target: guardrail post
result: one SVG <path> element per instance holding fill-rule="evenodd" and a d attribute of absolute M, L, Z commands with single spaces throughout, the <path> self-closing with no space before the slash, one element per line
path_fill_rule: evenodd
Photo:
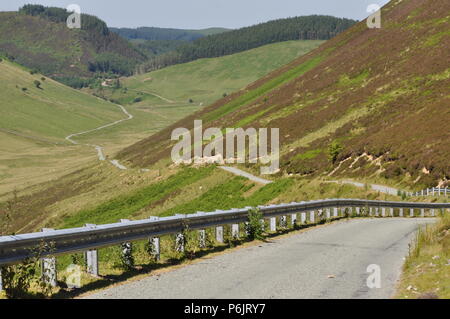
<path fill-rule="evenodd" d="M 232 238 L 235 239 L 239 239 L 240 235 L 239 237 L 239 224 L 232 224 Z"/>
<path fill-rule="evenodd" d="M 293 214 L 291 214 L 291 226 L 294 226 L 296 224 L 297 218 L 297 214 L 295 213 Z"/>
<path fill-rule="evenodd" d="M 56 262 L 56 258 L 54 257 L 45 257 L 41 259 L 42 279 L 44 282 L 52 287 L 56 287 L 57 285 L 57 281 Z M 45 228 L 41 230 L 43 231 L 41 232 L 50 232 L 55 230 L 53 229 Z"/>
<path fill-rule="evenodd" d="M 403 217 L 404 215 L 404 209 L 403 208 L 399 208 L 399 217 Z"/>
<path fill-rule="evenodd" d="M 394 208 L 391 207 L 390 210 L 390 216 L 393 217 L 394 217 Z"/>
<path fill-rule="evenodd" d="M 311 211 L 310 214 L 310 223 L 315 223 L 315 211 Z"/>
<path fill-rule="evenodd" d="M 202 229 L 203 230 L 199 230 L 199 248 L 206 248 L 206 230 Z"/>
<path fill-rule="evenodd" d="M 224 243 L 224 228 L 223 226 L 219 226 L 217 227 L 216 228 L 216 241 L 220 243 Z"/>
<path fill-rule="evenodd" d="M 303 212 L 301 214 L 301 224 L 305 224 L 306 222 L 306 214 L 307 213 Z"/>
<path fill-rule="evenodd" d="M 382 217 L 386 217 L 386 208 L 384 207 L 382 207 Z"/>
<path fill-rule="evenodd" d="M 159 261 L 160 259 L 160 238 L 158 237 L 150 237 L 149 239 L 150 253 L 153 257 L 155 261 Z"/>
<path fill-rule="evenodd" d="M 431 216 L 434 217 L 435 217 L 435 211 L 436 210 L 432 209 L 430 211 Z"/>
<path fill-rule="evenodd" d="M 280 221 L 280 227 L 282 228 L 286 228 L 287 226 L 287 216 L 281 216 Z"/>
<path fill-rule="evenodd" d="M 356 211 L 356 215 L 359 216 L 361 212 L 361 208 L 360 207 L 356 207 L 355 209 Z"/>
<path fill-rule="evenodd" d="M 339 208 L 335 207 L 333 209 L 333 217 L 336 217 L 334 218 L 338 217 L 338 209 Z"/>
<path fill-rule="evenodd" d="M 3 291 L 4 291 L 3 283 L 2 274 L 3 270 L 0 266 L 0 292 Z"/>
<path fill-rule="evenodd" d="M 331 212 L 330 208 L 327 208 L 326 211 L 326 219 L 331 219 Z"/>
<path fill-rule="evenodd" d="M 425 217 L 425 210 L 423 207 L 421 210 L 421 217 Z"/>
<path fill-rule="evenodd" d="M 370 217 L 373 216 L 373 207 L 369 207 L 369 215 Z"/>
<path fill-rule="evenodd" d="M 98 253 L 96 249 L 92 249 L 85 252 L 86 268 L 86 272 L 91 275 L 97 277 L 99 276 L 98 257 Z M 94 224 L 86 224 L 85 227 L 94 228 L 97 226 Z"/>
<path fill-rule="evenodd" d="M 414 217 L 414 208 L 410 208 L 410 217 Z"/>
<path fill-rule="evenodd" d="M 176 237 L 175 246 L 177 252 L 184 252 L 185 250 L 185 239 L 183 234 L 182 233 L 178 233 Z"/>
<path fill-rule="evenodd" d="M 121 244 L 122 254 L 123 260 L 129 267 L 133 267 L 132 252 L 133 246 L 131 242 L 126 242 Z M 130 222 L 130 220 L 126 219 L 121 219 L 120 222 L 123 223 Z"/>
<path fill-rule="evenodd" d="M 276 230 L 276 217 L 271 217 L 270 220 L 270 228 L 269 228 L 271 232 L 275 232 Z"/>

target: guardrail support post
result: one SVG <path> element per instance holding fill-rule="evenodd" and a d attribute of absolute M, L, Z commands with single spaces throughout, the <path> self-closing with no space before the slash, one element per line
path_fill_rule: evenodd
<path fill-rule="evenodd" d="M 239 239 L 240 235 L 239 237 L 239 224 L 232 224 L 232 238 L 235 239 Z"/>
<path fill-rule="evenodd" d="M 390 216 L 393 217 L 394 217 L 394 208 L 390 208 Z"/>
<path fill-rule="evenodd" d="M 425 217 L 425 209 L 422 208 L 421 211 L 421 217 Z"/>
<path fill-rule="evenodd" d="M 282 228 L 286 228 L 287 226 L 287 216 L 281 216 L 280 221 L 280 227 Z"/>
<path fill-rule="evenodd" d="M 403 208 L 399 208 L 399 217 L 403 217 L 404 215 L 404 209 Z"/>
<path fill-rule="evenodd" d="M 122 254 L 123 260 L 127 265 L 128 266 L 133 267 L 132 254 L 132 248 L 133 246 L 131 242 L 126 242 L 121 244 Z M 120 222 L 123 223 L 129 222 L 131 220 L 125 219 L 121 219 Z"/>
<path fill-rule="evenodd" d="M 202 248 L 206 248 L 206 230 L 202 229 L 204 230 L 199 230 L 199 247 Z"/>
<path fill-rule="evenodd" d="M 432 209 L 430 211 L 431 216 L 434 217 L 435 217 L 435 211 L 436 210 Z"/>
<path fill-rule="evenodd" d="M 306 222 L 306 214 L 307 213 L 303 212 L 301 214 L 301 224 L 305 224 Z"/>
<path fill-rule="evenodd" d="M 291 226 L 294 226 L 296 224 L 297 218 L 297 214 L 295 213 L 296 214 L 291 214 Z"/>
<path fill-rule="evenodd" d="M 382 207 L 382 217 L 386 217 L 386 208 L 384 207 Z"/>
<path fill-rule="evenodd" d="M 57 281 L 56 262 L 56 258 L 54 257 L 45 257 L 41 259 L 42 279 L 44 282 L 52 287 L 56 287 L 57 285 Z M 50 232 L 55 230 L 53 229 L 45 228 L 41 230 L 43 231 L 41 232 Z"/>
<path fill-rule="evenodd" d="M 276 217 L 271 217 L 270 220 L 270 230 L 271 232 L 275 232 L 276 230 Z"/>
<path fill-rule="evenodd" d="M 331 210 L 332 209 L 328 208 L 326 210 L 326 219 L 331 219 Z"/>
<path fill-rule="evenodd" d="M 0 267 L 0 292 L 3 291 L 4 291 L 3 283 L 2 274 L 3 269 Z"/>
<path fill-rule="evenodd" d="M 184 252 L 185 248 L 185 239 L 183 234 L 182 233 L 178 233 L 180 234 L 177 234 L 175 243 L 176 251 L 179 252 Z"/>
<path fill-rule="evenodd" d="M 160 260 L 160 238 L 158 237 L 151 237 L 149 238 L 150 252 L 156 262 Z"/>
<path fill-rule="evenodd" d="M 216 241 L 220 243 L 224 243 L 224 228 L 223 226 L 219 226 L 217 227 L 216 228 Z"/>
<path fill-rule="evenodd" d="M 310 214 L 310 221 L 311 223 L 315 223 L 315 211 L 311 211 Z"/>
<path fill-rule="evenodd" d="M 86 272 L 91 275 L 98 278 L 99 274 L 98 259 L 98 254 L 97 250 L 93 249 L 94 250 L 89 250 L 85 252 L 86 268 Z M 85 227 L 94 228 L 97 226 L 94 224 L 86 224 Z"/>
<path fill-rule="evenodd" d="M 412 208 L 410 208 L 410 217 L 414 217 L 414 209 Z"/>
<path fill-rule="evenodd" d="M 334 218 L 338 217 L 338 208 L 336 207 L 334 208 L 333 209 L 333 217 L 336 217 Z"/>

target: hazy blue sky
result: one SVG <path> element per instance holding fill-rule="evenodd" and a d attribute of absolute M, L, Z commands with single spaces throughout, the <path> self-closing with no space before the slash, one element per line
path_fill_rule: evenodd
<path fill-rule="evenodd" d="M 369 4 L 385 5 L 390 0 L 126 0 L 42 0 L 0 0 L 0 11 L 15 11 L 24 4 L 33 3 L 48 6 L 66 7 L 70 4 L 79 4 L 83 12 L 95 15 L 107 22 L 110 27 L 128 27 L 149 26 L 183 28 L 195 29 L 211 27 L 219 27 L 236 28 L 255 24 L 278 18 L 316 14 L 323 14 L 356 19 L 360 20 L 368 16 L 366 9 Z"/>

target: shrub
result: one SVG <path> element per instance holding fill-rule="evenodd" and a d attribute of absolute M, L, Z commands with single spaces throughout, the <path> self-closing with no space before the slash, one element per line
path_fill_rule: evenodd
<path fill-rule="evenodd" d="M 36 80 L 33 82 L 36 88 L 41 89 L 41 82 L 37 80 Z"/>
<path fill-rule="evenodd" d="M 248 215 L 248 222 L 246 225 L 246 229 L 247 235 L 249 239 L 253 240 L 255 239 L 260 240 L 264 239 L 263 232 L 264 234 L 263 227 L 263 223 L 262 225 L 261 221 L 263 218 L 263 216 L 259 209 L 255 208 L 249 210 Z"/>
<path fill-rule="evenodd" d="M 328 152 L 328 157 L 330 161 L 334 164 L 336 161 L 339 155 L 342 151 L 343 149 L 339 142 L 335 141 L 329 145 Z"/>

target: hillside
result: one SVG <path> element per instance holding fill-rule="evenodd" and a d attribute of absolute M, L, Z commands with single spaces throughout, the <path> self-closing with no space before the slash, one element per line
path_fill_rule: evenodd
<path fill-rule="evenodd" d="M 0 194 L 18 187 L 22 188 L 32 182 L 45 181 L 50 177 L 73 170 L 80 164 L 84 163 L 85 159 L 95 157 L 95 153 L 88 148 L 70 146 L 64 138 L 70 134 L 87 130 L 121 119 L 125 116 L 117 106 L 65 86 L 39 74 L 33 74 L 28 70 L 3 58 L 0 63 L 0 106 L 1 110 L 0 129 L 1 150 L 0 155 Z"/>
<path fill-rule="evenodd" d="M 274 20 L 263 23 L 226 32 L 222 32 L 197 39 L 193 41 L 177 47 L 173 50 L 161 55 L 155 56 L 141 66 L 140 70 L 145 72 L 162 68 L 170 65 L 188 62 L 201 58 L 205 58 L 218 57 L 236 53 L 273 43 L 294 40 L 327 40 L 333 37 L 352 26 L 357 21 L 327 16 L 312 15 L 312 16 L 294 17 L 290 18 Z"/>
<path fill-rule="evenodd" d="M 257 80 L 271 71 L 291 61 L 297 57 L 307 53 L 320 45 L 323 41 L 307 40 L 303 41 L 291 41 L 276 43 L 239 53 L 222 57 L 206 59 L 200 59 L 192 62 L 171 66 L 163 69 L 140 75 L 123 79 L 121 84 L 129 89 L 131 95 L 134 90 L 142 92 L 152 92 L 179 103 L 187 103 L 190 98 L 197 105 L 202 104 L 207 105 L 223 97 L 224 94 L 230 94 Z"/>
<path fill-rule="evenodd" d="M 192 127 L 194 119 L 203 119 L 205 127 L 280 127 L 281 145 L 281 165 L 283 174 L 303 176 L 355 177 L 365 179 L 382 178 L 418 188 L 439 184 L 448 184 L 450 174 L 448 162 L 450 132 L 446 128 L 450 119 L 448 87 L 450 79 L 449 61 L 450 57 L 450 18 L 447 14 L 450 10 L 450 4 L 444 0 L 431 1 L 409 0 L 388 3 L 382 10 L 383 24 L 382 29 L 368 29 L 364 21 L 327 42 L 317 49 L 263 78 L 250 86 L 179 122 L 161 132 L 126 149 L 119 154 L 120 158 L 138 166 L 148 166 L 169 157 L 171 149 L 170 134 L 175 127 Z"/>
<path fill-rule="evenodd" d="M 86 15 L 82 16 L 82 29 L 68 29 L 65 22 L 69 14 L 64 9 L 52 8 L 47 8 L 40 6 L 26 6 L 18 12 L 0 12 L 0 53 L 8 56 L 20 64 L 36 70 L 48 76 L 62 80 L 70 79 L 73 83 L 75 78 L 90 78 L 97 72 L 115 73 L 120 75 L 131 74 L 137 64 L 145 60 L 145 56 L 139 52 L 126 40 L 108 30 L 105 23 L 97 18 Z M 45 15 L 49 11 L 52 15 Z"/>

